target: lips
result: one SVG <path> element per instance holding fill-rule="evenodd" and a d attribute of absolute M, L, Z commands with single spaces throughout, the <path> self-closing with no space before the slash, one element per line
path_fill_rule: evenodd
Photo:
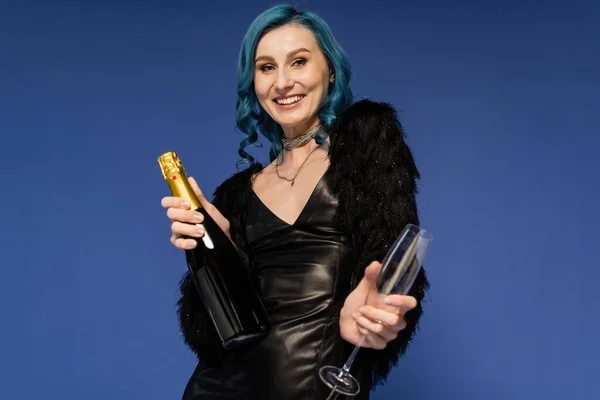
<path fill-rule="evenodd" d="M 275 98 L 274 101 L 275 102 L 280 105 L 289 105 L 297 103 L 305 97 L 304 95 L 295 95 L 291 96 L 288 96 Z"/>

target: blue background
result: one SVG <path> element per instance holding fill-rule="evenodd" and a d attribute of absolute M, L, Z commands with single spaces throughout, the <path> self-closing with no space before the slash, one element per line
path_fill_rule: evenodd
<path fill-rule="evenodd" d="M 178 399 L 196 363 L 180 338 L 175 313 L 178 280 L 185 271 L 183 254 L 171 246 L 169 224 L 159 200 L 169 193 L 155 160 L 161 153 L 174 149 L 208 194 L 234 171 L 240 134 L 234 130 L 236 60 L 242 36 L 255 15 L 274 3 L 270 1 L 113 1 L 57 1 L 4 1 L 0 5 L 0 147 L 2 155 L 0 213 L 1 278 L 0 283 L 0 399 Z M 392 103 L 398 108 L 423 177 L 419 199 L 422 223 L 435 237 L 427 263 L 432 285 L 419 335 L 385 386 L 375 392 L 373 399 L 600 399 L 598 295 L 598 183 L 600 34 L 598 2 L 464 1 L 390 2 L 303 1 L 299 8 L 314 10 L 328 21 L 352 62 L 354 95 Z M 253 154 L 266 162 L 267 145 Z"/>

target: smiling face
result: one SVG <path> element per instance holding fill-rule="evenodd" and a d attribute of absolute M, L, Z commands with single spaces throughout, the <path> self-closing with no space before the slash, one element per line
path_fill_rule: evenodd
<path fill-rule="evenodd" d="M 286 137 L 294 137 L 302 134 L 319 123 L 318 111 L 328 92 L 329 85 L 333 80 L 333 75 L 330 70 L 327 61 L 311 31 L 297 24 L 288 24 L 266 33 L 260 40 L 256 49 L 254 80 L 254 86 L 257 97 L 264 110 L 278 123 L 282 126 Z"/>

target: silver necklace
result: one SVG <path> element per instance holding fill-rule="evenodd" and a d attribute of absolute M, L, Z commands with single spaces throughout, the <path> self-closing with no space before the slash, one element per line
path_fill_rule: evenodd
<path fill-rule="evenodd" d="M 305 133 L 299 136 L 294 138 L 290 138 L 282 137 L 282 142 L 284 149 L 289 150 L 299 147 L 303 146 L 312 140 L 323 128 L 319 125 L 316 126 Z M 294 186 L 295 180 L 299 173 L 306 163 L 310 157 L 319 147 L 318 145 L 309 153 L 304 161 L 300 166 L 292 178 L 285 177 L 280 175 L 278 168 L 279 164 L 284 160 L 279 161 L 275 163 L 275 170 L 277 177 L 286 181 L 290 182 L 291 186 Z M 280 155 L 281 159 L 283 156 L 283 150 Z"/>
<path fill-rule="evenodd" d="M 292 178 L 288 178 L 280 175 L 278 169 L 278 165 L 276 162 L 275 167 L 275 171 L 278 178 L 288 181 L 291 185 L 289 186 L 294 186 L 296 177 L 297 177 L 299 173 L 310 157 L 320 146 L 317 146 L 310 152 L 304 161 L 300 166 Z"/>
<path fill-rule="evenodd" d="M 304 145 L 314 138 L 322 129 L 321 125 L 317 125 L 317 126 L 309 130 L 305 133 L 301 135 L 294 138 L 290 138 L 282 137 L 282 142 L 283 148 L 287 150 L 291 150 L 295 148 L 300 147 Z"/>

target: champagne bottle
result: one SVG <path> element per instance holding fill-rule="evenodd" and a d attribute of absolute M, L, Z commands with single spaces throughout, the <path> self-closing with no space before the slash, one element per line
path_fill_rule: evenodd
<path fill-rule="evenodd" d="M 204 218 L 202 225 L 206 231 L 204 237 L 195 239 L 198 245 L 193 249 L 184 251 L 190 276 L 199 294 L 206 312 L 213 324 L 224 348 L 233 349 L 259 340 L 268 333 L 269 325 L 265 309 L 251 281 L 248 271 L 244 266 L 235 245 L 203 207 L 188 182 L 185 170 L 176 153 L 168 152 L 157 158 L 163 175 L 168 184 L 173 196 L 185 198 L 191 205 L 191 209 L 203 214 Z"/>

